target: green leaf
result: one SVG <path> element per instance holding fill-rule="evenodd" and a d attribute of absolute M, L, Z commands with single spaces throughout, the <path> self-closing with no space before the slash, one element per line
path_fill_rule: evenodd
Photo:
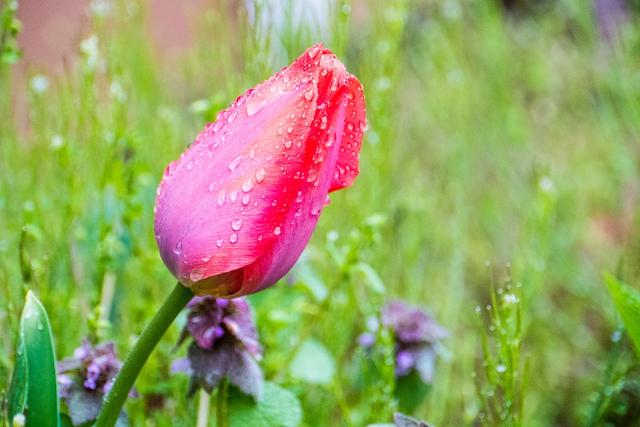
<path fill-rule="evenodd" d="M 304 342 L 299 349 L 291 363 L 290 370 L 292 377 L 313 384 L 330 384 L 333 378 L 335 371 L 335 362 L 332 355 L 323 344 L 312 338 Z"/>
<path fill-rule="evenodd" d="M 22 315 L 20 328 L 21 338 L 24 344 L 24 352 L 26 356 L 28 377 L 27 384 L 27 412 L 26 427 L 57 427 L 59 420 L 59 409 L 56 377 L 55 358 L 50 325 L 45 309 L 32 292 L 28 292 Z"/>
<path fill-rule="evenodd" d="M 232 394 L 229 403 L 229 422 L 231 427 L 295 427 L 300 424 L 302 417 L 302 412 L 299 400 L 294 394 L 270 382 L 264 383 L 264 390 L 262 399 L 256 403 L 252 398 L 238 392 Z"/>
<path fill-rule="evenodd" d="M 23 413 L 26 405 L 27 395 L 27 383 L 28 379 L 27 364 L 27 360 L 24 348 L 24 343 L 21 336 L 18 341 L 18 346 L 16 354 L 16 360 L 11 380 L 8 397 L 7 418 L 10 423 L 17 414 Z"/>
<path fill-rule="evenodd" d="M 384 294 L 385 290 L 385 286 L 383 281 L 375 270 L 369 265 L 363 262 L 359 262 L 353 266 L 354 271 L 361 273 L 365 277 L 365 282 L 369 287 L 370 289 L 378 294 Z"/>
<path fill-rule="evenodd" d="M 606 284 L 615 306 L 634 345 L 639 356 L 640 354 L 640 292 L 624 283 L 619 281 L 614 277 L 609 274 L 605 274 L 605 280 Z"/>

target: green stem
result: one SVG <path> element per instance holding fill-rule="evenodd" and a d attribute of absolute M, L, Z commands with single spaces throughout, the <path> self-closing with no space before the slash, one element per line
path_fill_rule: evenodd
<path fill-rule="evenodd" d="M 217 397 L 216 420 L 216 427 L 228 427 L 227 393 L 228 387 L 228 383 L 226 379 L 223 379 L 218 387 Z"/>
<path fill-rule="evenodd" d="M 138 375 L 148 358 L 150 354 L 175 318 L 193 296 L 192 290 L 178 283 L 151 321 L 143 331 L 131 352 L 128 356 L 117 376 L 111 390 L 106 397 L 94 427 L 114 427 L 126 399 Z"/>

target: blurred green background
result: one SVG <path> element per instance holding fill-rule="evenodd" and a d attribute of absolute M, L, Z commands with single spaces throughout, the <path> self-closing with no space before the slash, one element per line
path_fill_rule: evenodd
<path fill-rule="evenodd" d="M 361 81 L 366 92 L 369 127 L 361 152 L 361 174 L 353 187 L 334 195 L 297 270 L 275 287 L 251 298 L 265 350 L 265 376 L 294 392 L 302 402 L 305 426 L 361 425 L 388 421 L 397 404 L 393 375 L 374 375 L 365 382 L 357 365 L 366 357 L 353 340 L 382 303 L 396 296 L 426 308 L 450 333 L 437 360 L 435 381 L 414 414 L 438 426 L 487 425 L 565 426 L 582 425 L 638 425 L 640 398 L 639 368 L 627 339 L 620 337 L 618 320 L 601 275 L 608 271 L 632 285 L 640 285 L 639 217 L 640 35 L 634 2 L 570 0 L 365 0 L 321 2 L 323 13 L 297 2 L 216 1 L 189 10 L 187 42 L 166 55 L 165 40 L 149 29 L 149 16 L 158 12 L 153 3 L 104 0 L 83 6 L 82 36 L 71 39 L 71 53 L 50 66 L 26 58 L 13 65 L 0 65 L 0 368 L 0 391 L 10 381 L 19 315 L 26 289 L 34 289 L 51 317 L 58 357 L 69 356 L 85 336 L 115 341 L 122 358 L 175 282 L 160 260 L 153 236 L 153 200 L 163 170 L 234 97 L 291 61 L 315 41 L 323 40 Z M 133 426 L 189 426 L 195 423 L 197 402 L 185 399 L 187 378 L 169 373 L 179 326 L 174 326 L 153 355 L 136 384 L 141 395 L 127 406 Z M 289 364 L 301 341 L 311 336 L 324 344 L 336 361 L 336 373 L 328 384 L 307 384 L 289 375 Z M 518 289 L 518 313 L 505 309 L 504 324 L 519 327 L 502 335 L 486 306 L 510 288 Z M 513 349 L 505 376 L 492 370 L 507 346 Z"/>

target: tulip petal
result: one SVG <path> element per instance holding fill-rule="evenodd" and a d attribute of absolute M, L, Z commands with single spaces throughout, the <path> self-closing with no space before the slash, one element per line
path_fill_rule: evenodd
<path fill-rule="evenodd" d="M 209 124 L 178 160 L 170 164 L 158 189 L 155 220 L 156 237 L 163 261 L 178 279 L 197 293 L 228 297 L 254 292 L 272 284 L 286 273 L 296 261 L 310 238 L 329 192 L 350 185 L 358 173 L 358 158 L 365 121 L 363 88 L 329 50 L 319 44 L 309 49 L 291 65 L 238 98 L 229 108 L 219 114 L 216 122 Z"/>

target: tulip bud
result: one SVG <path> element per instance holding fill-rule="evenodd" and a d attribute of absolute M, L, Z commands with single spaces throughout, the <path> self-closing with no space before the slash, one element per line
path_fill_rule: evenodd
<path fill-rule="evenodd" d="M 362 138 L 366 125 L 363 89 L 357 79 L 348 73 L 332 52 L 319 44 L 310 48 L 292 64 L 238 98 L 229 108 L 219 113 L 216 121 L 208 125 L 181 157 L 168 166 L 158 189 L 155 219 L 155 234 L 162 259 L 178 280 L 198 294 L 229 298 L 253 293 L 273 284 L 289 271 L 308 242 L 331 192 L 351 185 L 359 170 L 358 161 Z"/>

